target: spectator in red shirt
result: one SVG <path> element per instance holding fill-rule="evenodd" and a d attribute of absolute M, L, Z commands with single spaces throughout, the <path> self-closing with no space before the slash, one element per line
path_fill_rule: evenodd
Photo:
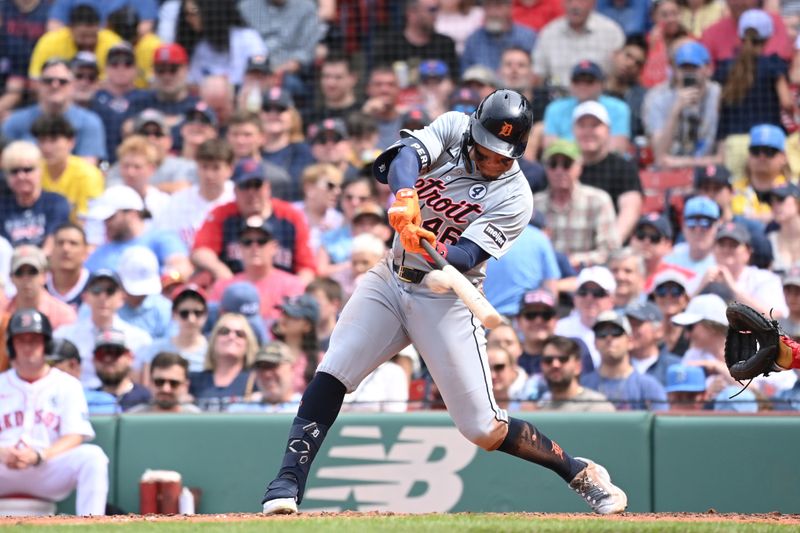
<path fill-rule="evenodd" d="M 263 217 L 278 247 L 273 262 L 277 268 L 296 274 L 306 283 L 314 278 L 314 259 L 309 243 L 309 230 L 302 214 L 286 202 L 272 197 L 271 185 L 260 162 L 253 159 L 244 159 L 235 166 L 233 177 L 235 201 L 220 206 L 211 211 L 196 235 L 191 259 L 198 268 L 208 270 L 217 280 L 228 279 L 243 270 L 239 237 L 242 221 L 252 216 Z"/>
<path fill-rule="evenodd" d="M 280 317 L 279 307 L 287 298 L 303 294 L 306 283 L 294 274 L 275 268 L 273 262 L 278 249 L 278 244 L 271 233 L 270 222 L 257 215 L 253 215 L 242 222 L 238 240 L 243 266 L 243 271 L 228 279 L 221 279 L 216 282 L 209 297 L 212 302 L 220 300 L 226 287 L 236 281 L 248 281 L 256 287 L 259 293 L 261 314 L 267 326 Z"/>
<path fill-rule="evenodd" d="M 538 32 L 548 23 L 564 14 L 563 4 L 561 0 L 514 0 L 512 8 L 512 17 L 515 22 L 529 27 Z"/>
<path fill-rule="evenodd" d="M 724 17 L 704 31 L 701 41 L 709 51 L 713 63 L 730 59 L 734 57 L 737 50 L 741 47 L 742 42 L 737 30 L 740 16 L 747 10 L 760 8 L 760 0 L 727 0 L 727 5 L 731 15 Z M 762 54 L 766 56 L 776 54 L 784 60 L 791 60 L 793 53 L 793 47 L 784 24 L 779 13 L 768 13 L 773 20 L 774 31 L 771 36 L 765 43 Z"/>

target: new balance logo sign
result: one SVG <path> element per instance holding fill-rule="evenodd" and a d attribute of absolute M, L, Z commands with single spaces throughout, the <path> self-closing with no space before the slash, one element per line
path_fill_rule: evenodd
<path fill-rule="evenodd" d="M 343 426 L 339 438 L 348 442 L 328 448 L 325 463 L 332 466 L 321 466 L 316 473 L 317 480 L 310 480 L 311 487 L 306 492 L 304 505 L 307 510 L 324 511 L 356 510 L 361 511 L 376 510 L 411 513 L 447 512 L 455 507 L 462 498 L 463 482 L 458 473 L 472 462 L 478 449 L 459 434 L 458 430 L 452 427 L 404 427 L 395 438 L 382 437 L 380 426 Z"/>
<path fill-rule="evenodd" d="M 502 248 L 507 241 L 507 238 L 504 233 L 492 224 L 488 224 L 486 228 L 484 229 L 484 233 L 492 239 L 498 246 Z"/>

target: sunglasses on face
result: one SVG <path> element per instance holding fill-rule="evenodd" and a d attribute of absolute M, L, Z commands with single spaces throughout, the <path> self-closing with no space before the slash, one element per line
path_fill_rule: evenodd
<path fill-rule="evenodd" d="M 165 136 L 164 132 L 159 128 L 143 128 L 139 133 L 146 137 L 152 137 L 161 138 Z"/>
<path fill-rule="evenodd" d="M 121 58 L 116 58 L 108 61 L 107 66 L 116 66 L 133 67 L 134 63 L 133 59 Z"/>
<path fill-rule="evenodd" d="M 684 221 L 687 228 L 695 228 L 708 229 L 713 225 L 714 221 L 708 218 L 702 217 L 696 217 L 692 218 L 688 218 Z"/>
<path fill-rule="evenodd" d="M 99 349 L 94 352 L 94 358 L 99 360 L 103 360 L 116 359 L 120 357 L 126 353 L 126 350 L 119 348 L 113 348 L 110 347 L 106 348 Z"/>
<path fill-rule="evenodd" d="M 657 297 L 662 297 L 671 296 L 676 298 L 681 296 L 685 293 L 684 289 L 677 285 L 669 284 L 663 284 L 655 288 L 654 292 Z"/>
<path fill-rule="evenodd" d="M 626 333 L 620 329 L 615 328 L 613 329 L 602 329 L 595 332 L 595 337 L 598 339 L 603 339 L 609 337 L 617 338 L 621 337 Z"/>
<path fill-rule="evenodd" d="M 553 310 L 544 310 L 540 311 L 527 311 L 522 313 L 523 318 L 527 320 L 531 321 L 535 320 L 539 318 L 543 319 L 544 321 L 548 321 L 555 317 L 555 313 Z"/>
<path fill-rule="evenodd" d="M 246 339 L 247 336 L 244 330 L 232 329 L 224 326 L 219 328 L 218 332 L 219 336 L 226 336 L 232 333 L 237 337 L 241 339 Z"/>
<path fill-rule="evenodd" d="M 756 157 L 763 155 L 770 159 L 776 156 L 780 152 L 778 149 L 766 146 L 753 146 L 749 147 L 748 151 L 751 156 Z"/>
<path fill-rule="evenodd" d="M 78 80 L 92 81 L 91 82 L 97 81 L 98 77 L 97 74 L 81 73 L 76 73 L 75 75 L 75 79 Z"/>
<path fill-rule="evenodd" d="M 567 170 L 571 168 L 574 162 L 573 160 L 566 158 L 553 157 L 548 162 L 548 167 L 552 170 L 560 169 Z"/>
<path fill-rule="evenodd" d="M 608 296 L 608 292 L 601 288 L 596 288 L 580 287 L 576 292 L 576 296 L 584 297 L 591 296 L 595 298 L 602 298 Z"/>
<path fill-rule="evenodd" d="M 246 248 L 256 244 L 259 246 L 263 246 L 270 242 L 268 238 L 264 236 L 256 238 L 243 238 L 239 240 L 240 245 Z"/>
<path fill-rule="evenodd" d="M 42 84 L 53 87 L 61 87 L 69 84 L 70 82 L 69 78 L 48 77 L 44 77 L 40 80 Z"/>
<path fill-rule="evenodd" d="M 262 111 L 266 113 L 281 113 L 287 110 L 286 109 L 286 108 L 281 106 L 273 105 L 266 105 L 262 107 Z"/>
<path fill-rule="evenodd" d="M 177 313 L 181 319 L 186 320 L 192 315 L 197 318 L 200 318 L 206 314 L 206 310 L 202 309 L 182 309 L 177 311 Z"/>
<path fill-rule="evenodd" d="M 96 296 L 103 294 L 107 296 L 113 296 L 117 292 L 118 288 L 114 286 L 95 285 L 88 288 L 89 293 Z"/>
<path fill-rule="evenodd" d="M 176 74 L 179 69 L 179 65 L 160 65 L 155 67 L 155 73 L 159 75 L 166 74 Z"/>
<path fill-rule="evenodd" d="M 261 188 L 263 184 L 263 180 L 257 179 L 252 179 L 243 182 L 239 184 L 237 184 L 237 188 L 241 190 L 257 190 Z"/>
<path fill-rule="evenodd" d="M 491 365 L 491 371 L 497 373 L 502 372 L 507 366 L 508 365 L 504 363 L 501 363 L 497 364 Z"/>
<path fill-rule="evenodd" d="M 31 166 L 26 166 L 24 167 L 17 167 L 11 168 L 6 171 L 8 175 L 15 176 L 21 174 L 29 174 L 35 171 L 35 167 Z"/>
<path fill-rule="evenodd" d="M 562 365 L 566 364 L 569 360 L 571 356 L 567 355 L 561 355 L 557 356 L 541 356 L 541 365 L 552 365 L 556 360 Z"/>
<path fill-rule="evenodd" d="M 39 270 L 35 268 L 31 267 L 20 267 L 13 273 L 14 277 L 19 277 L 17 278 L 26 277 L 30 277 L 35 276 L 39 274 Z"/>
<path fill-rule="evenodd" d="M 635 238 L 641 241 L 648 240 L 653 244 L 657 244 L 661 242 L 662 238 L 661 234 L 651 233 L 643 230 L 639 230 L 634 233 Z"/>
<path fill-rule="evenodd" d="M 170 388 L 174 389 L 178 387 L 185 382 L 181 380 L 161 378 L 154 378 L 153 383 L 156 388 L 163 388 L 167 384 L 169 384 Z"/>
<path fill-rule="evenodd" d="M 313 142 L 313 144 L 334 144 L 344 139 L 338 135 L 333 134 L 331 135 L 323 135 L 316 138 Z"/>

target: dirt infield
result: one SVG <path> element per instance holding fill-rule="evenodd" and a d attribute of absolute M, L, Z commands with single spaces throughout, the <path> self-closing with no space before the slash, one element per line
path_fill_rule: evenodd
<path fill-rule="evenodd" d="M 0 526 L 19 525 L 70 525 L 93 524 L 119 524 L 135 522 L 145 522 L 149 523 L 168 522 L 196 523 L 265 520 L 276 521 L 300 521 L 311 518 L 365 518 L 381 516 L 407 516 L 397 513 L 373 512 L 365 513 L 348 511 L 340 513 L 303 513 L 296 515 L 267 517 L 257 513 L 206 514 L 189 516 L 177 515 L 126 515 L 95 517 L 79 517 L 64 515 L 40 517 L 0 517 Z M 567 520 L 582 520 L 593 519 L 605 521 L 641 522 L 659 521 L 680 522 L 753 523 L 784 525 L 800 525 L 800 514 L 783 514 L 778 512 L 763 514 L 718 513 L 711 509 L 705 513 L 625 513 L 613 516 L 601 516 L 584 513 L 559 514 L 555 513 L 503 513 L 498 515 L 532 519 Z M 453 516 L 469 516 L 469 513 L 454 513 Z"/>

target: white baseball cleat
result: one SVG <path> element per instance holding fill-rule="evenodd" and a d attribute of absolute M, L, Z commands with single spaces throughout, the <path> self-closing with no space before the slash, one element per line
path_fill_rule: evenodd
<path fill-rule="evenodd" d="M 267 515 L 288 514 L 296 514 L 298 510 L 297 504 L 294 498 L 278 498 L 264 502 L 262 508 L 262 513 Z"/>
<path fill-rule="evenodd" d="M 586 463 L 587 467 L 577 474 L 575 478 L 570 482 L 569 486 L 584 498 L 594 511 L 600 514 L 612 514 L 624 512 L 627 506 L 627 497 L 624 491 L 612 483 L 608 471 L 600 465 L 588 459 L 575 457 L 575 459 Z"/>

